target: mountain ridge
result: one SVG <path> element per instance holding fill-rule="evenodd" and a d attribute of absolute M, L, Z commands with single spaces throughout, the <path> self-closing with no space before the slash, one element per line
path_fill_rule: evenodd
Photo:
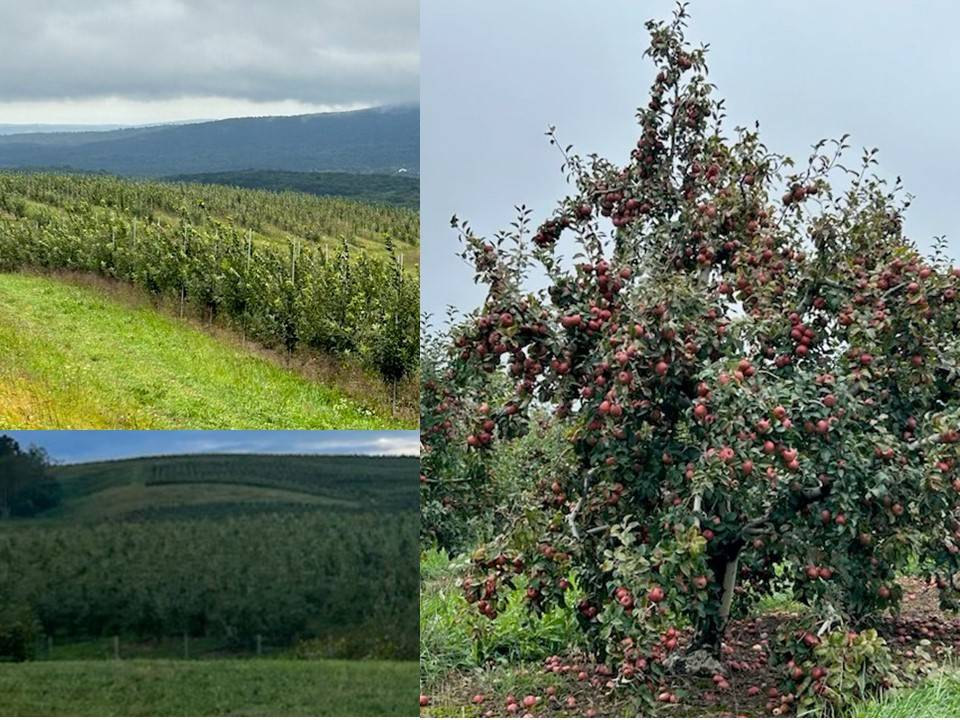
<path fill-rule="evenodd" d="M 286 116 L 245 117 L 183 124 L 152 125 L 99 131 L 0 134 L 0 168 L 42 168 L 57 167 L 130 176 L 159 177 L 166 175 L 239 171 L 251 168 L 301 172 L 337 171 L 367 173 L 390 173 L 403 169 L 411 173 L 419 173 L 419 105 L 396 105 L 341 112 Z"/>

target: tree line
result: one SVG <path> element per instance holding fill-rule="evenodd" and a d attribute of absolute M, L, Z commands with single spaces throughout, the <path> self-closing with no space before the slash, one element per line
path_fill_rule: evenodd
<path fill-rule="evenodd" d="M 25 450 L 11 437 L 4 435 L 0 437 L 0 520 L 16 517 L 28 517 L 49 509 L 59 504 L 61 491 L 60 486 L 50 472 L 50 463 L 47 455 L 43 449 L 34 447 Z"/>

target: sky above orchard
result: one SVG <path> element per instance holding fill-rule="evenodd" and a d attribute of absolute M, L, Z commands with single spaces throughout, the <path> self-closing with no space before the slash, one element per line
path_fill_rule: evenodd
<path fill-rule="evenodd" d="M 34 0 L 28 2 L 0 1 L 0 46 L 3 50 L 0 77 L 0 123 L 137 124 L 256 115 L 297 114 L 417 101 L 419 89 L 419 17 L 417 0 L 180 0 Z"/>
<path fill-rule="evenodd" d="M 421 136 L 423 309 L 442 323 L 447 305 L 470 310 L 483 301 L 483 290 L 472 284 L 470 268 L 456 254 L 461 248 L 448 222 L 454 213 L 471 224 L 476 233 L 491 236 L 514 220 L 516 204 L 533 208 L 535 222 L 544 219 L 567 193 L 557 150 L 548 145 L 543 131 L 556 124 L 561 141 L 584 155 L 595 152 L 622 165 L 638 136 L 634 110 L 646 102 L 654 68 L 642 54 L 649 40 L 643 23 L 649 18 L 670 19 L 672 0 L 617 0 L 588 4 L 575 0 L 540 0 L 524 3 L 501 0 L 473 3 L 421 0 Z M 858 160 L 862 147 L 879 147 L 879 173 L 892 181 L 899 175 L 915 199 L 906 216 L 905 231 L 925 251 L 936 235 L 947 235 L 949 256 L 960 260 L 960 213 L 957 208 L 960 149 L 956 128 L 960 102 L 960 45 L 955 38 L 960 6 L 950 0 L 929 0 L 921 6 L 889 0 L 805 0 L 801 4 L 757 0 L 693 1 L 687 40 L 709 44 L 710 79 L 726 102 L 728 130 L 759 121 L 761 138 L 769 148 L 803 163 L 817 140 L 850 133 L 850 162 Z"/>
<path fill-rule="evenodd" d="M 258 454 L 419 455 L 419 439 L 416 431 L 113 431 L 12 431 L 0 433 L 11 436 L 23 447 L 38 446 L 44 448 L 54 460 L 66 463 L 133 457 L 181 454 L 253 453 Z"/>

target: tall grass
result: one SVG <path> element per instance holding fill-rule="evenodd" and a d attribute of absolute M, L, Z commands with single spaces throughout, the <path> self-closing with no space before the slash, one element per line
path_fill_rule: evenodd
<path fill-rule="evenodd" d="M 895 690 L 879 698 L 861 704 L 855 707 L 852 713 L 852 717 L 960 717 L 960 671 L 952 667 L 936 674 L 915 688 Z"/>
<path fill-rule="evenodd" d="M 510 664 L 541 660 L 551 655 L 577 647 L 584 639 L 576 618 L 574 606 L 581 592 L 573 577 L 565 596 L 565 607 L 557 607 L 538 615 L 532 612 L 526 599 L 526 582 L 519 577 L 515 587 L 506 591 L 504 606 L 495 620 L 485 618 L 466 602 L 457 583 L 468 567 L 468 559 L 464 555 L 450 560 L 440 551 L 431 549 L 421 553 L 420 654 L 421 681 L 431 683 L 452 671 L 482 667 L 489 664 Z"/>

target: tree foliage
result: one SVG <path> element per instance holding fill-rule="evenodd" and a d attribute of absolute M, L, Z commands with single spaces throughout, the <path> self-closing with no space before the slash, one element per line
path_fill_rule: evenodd
<path fill-rule="evenodd" d="M 332 641 L 361 632 L 392 652 L 412 657 L 416 635 L 415 517 L 410 512 L 395 514 L 304 511 L 134 522 L 104 522 L 82 526 L 40 526 L 0 531 L 0 576 L 13 606 L 31 608 L 46 634 L 69 638 L 129 635 L 143 638 L 179 636 L 183 632 L 248 646 L 258 633 L 274 644 L 288 644 L 299 638 L 324 638 Z"/>
<path fill-rule="evenodd" d="M 416 211 L 419 207 L 419 177 L 401 174 L 382 174 L 335 172 L 299 172 L 268 170 L 245 170 L 167 177 L 162 180 L 194 183 L 213 184 L 281 192 L 292 191 L 325 197 L 340 197 L 372 204 L 394 205 Z"/>
<path fill-rule="evenodd" d="M 0 435 L 0 519 L 11 517 L 28 517 L 52 508 L 59 503 L 61 491 L 59 485 L 50 473 L 50 464 L 46 453 L 40 448 L 22 449 L 14 439 L 6 435 Z"/>

